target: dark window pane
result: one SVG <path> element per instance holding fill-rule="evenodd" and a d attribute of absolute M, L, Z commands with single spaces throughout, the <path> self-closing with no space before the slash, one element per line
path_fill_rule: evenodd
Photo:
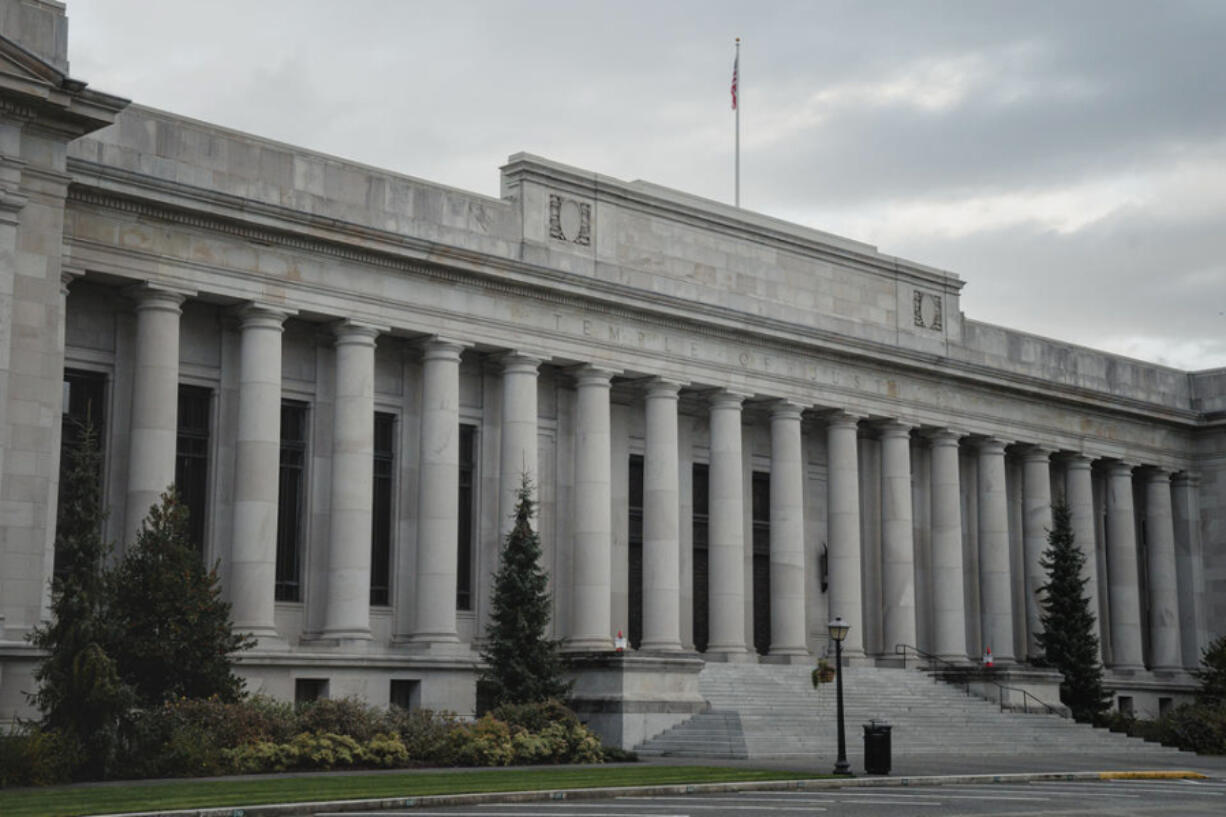
<path fill-rule="evenodd" d="M 753 613 L 754 648 L 762 655 L 769 653 L 771 624 L 770 613 L 770 576 L 769 555 L 770 533 L 770 474 L 766 472 L 753 472 L 752 480 L 753 559 L 752 563 Z"/>
<path fill-rule="evenodd" d="M 387 413 L 375 412 L 374 419 L 373 485 L 372 505 L 371 564 L 370 604 L 384 607 L 390 603 L 391 548 L 393 523 L 394 447 L 395 416 Z"/>
<path fill-rule="evenodd" d="M 640 455 L 631 455 L 629 461 L 628 497 L 629 515 L 628 548 L 629 552 L 628 589 L 628 606 L 627 637 L 632 648 L 639 649 L 642 637 L 643 593 L 643 514 L 644 492 L 644 457 Z"/>
<path fill-rule="evenodd" d="M 475 518 L 476 435 L 477 426 L 461 424 L 459 428 L 460 435 L 458 498 L 457 580 L 456 603 L 458 610 L 471 611 L 473 607 L 473 557 Z"/>
<path fill-rule="evenodd" d="M 284 400 L 281 409 L 281 432 L 275 599 L 281 601 L 301 601 L 301 557 L 307 435 L 307 405 L 301 402 Z"/>
<path fill-rule="evenodd" d="M 706 652 L 709 639 L 708 558 L 708 485 L 709 474 L 707 464 L 694 464 L 692 470 L 693 515 L 693 637 L 695 649 L 700 652 Z"/>
<path fill-rule="evenodd" d="M 203 555 L 207 513 L 209 445 L 212 390 L 200 387 L 180 385 L 178 397 L 178 423 L 175 477 L 175 485 L 181 500 L 188 509 L 188 533 L 190 542 Z"/>

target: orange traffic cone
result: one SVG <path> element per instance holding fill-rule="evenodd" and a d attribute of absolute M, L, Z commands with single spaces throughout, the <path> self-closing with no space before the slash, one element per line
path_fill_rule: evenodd
<path fill-rule="evenodd" d="M 994 667 L 994 662 L 990 647 L 985 647 L 985 653 L 983 659 L 983 665 L 989 668 Z"/>

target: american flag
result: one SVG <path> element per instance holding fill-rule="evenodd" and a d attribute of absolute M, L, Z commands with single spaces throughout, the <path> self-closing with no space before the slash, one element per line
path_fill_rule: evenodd
<path fill-rule="evenodd" d="M 731 93 L 732 109 L 736 111 L 738 100 L 738 78 L 739 54 L 734 60 L 734 65 L 731 84 Z"/>

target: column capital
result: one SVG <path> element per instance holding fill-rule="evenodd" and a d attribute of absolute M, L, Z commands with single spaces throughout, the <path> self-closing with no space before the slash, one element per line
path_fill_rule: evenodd
<path fill-rule="evenodd" d="M 1160 482 L 1170 483 L 1172 479 L 1172 472 L 1168 469 L 1157 466 L 1148 466 L 1144 468 L 1145 479 L 1149 483 L 1162 483 Z"/>
<path fill-rule="evenodd" d="M 284 320 L 296 314 L 296 310 L 290 310 L 279 307 L 253 302 L 248 302 L 237 307 L 234 311 L 241 329 L 252 328 L 264 328 L 284 331 Z"/>
<path fill-rule="evenodd" d="M 374 346 L 376 338 L 381 334 L 389 331 L 389 327 L 370 324 L 346 319 L 333 324 L 333 329 L 335 336 L 335 345 L 365 345 Z"/>
<path fill-rule="evenodd" d="M 849 428 L 856 429 L 860 420 L 864 419 L 866 415 L 854 413 L 840 409 L 834 409 L 823 415 L 829 428 Z"/>
<path fill-rule="evenodd" d="M 683 383 L 660 377 L 651 377 L 643 383 L 646 399 L 660 399 L 677 400 Z"/>
<path fill-rule="evenodd" d="M 1062 459 L 1069 470 L 1089 470 L 1091 469 L 1094 458 L 1083 452 L 1069 452 L 1062 455 Z"/>
<path fill-rule="evenodd" d="M 909 438 L 913 425 L 896 419 L 889 419 L 876 424 L 882 439 L 891 438 Z"/>
<path fill-rule="evenodd" d="M 1112 477 L 1119 478 L 1126 477 L 1131 478 L 1134 467 L 1135 466 L 1122 460 L 1111 460 L 1106 465 L 1107 472 Z"/>
<path fill-rule="evenodd" d="M 975 444 L 981 454 L 985 455 L 1002 456 L 1004 455 L 1007 443 L 1002 439 L 994 437 L 983 437 L 975 440 Z"/>
<path fill-rule="evenodd" d="M 528 374 L 537 375 L 545 356 L 525 352 L 518 350 L 512 350 L 495 355 L 495 359 L 501 367 L 503 374 Z"/>
<path fill-rule="evenodd" d="M 1040 462 L 1049 464 L 1053 450 L 1037 445 L 1029 445 L 1023 452 L 1022 456 L 1024 461 L 1029 463 Z"/>
<path fill-rule="evenodd" d="M 1187 488 L 1193 488 L 1199 485 L 1201 477 L 1199 473 L 1192 471 L 1180 471 L 1172 474 L 1172 483 L 1174 487 Z"/>
<path fill-rule="evenodd" d="M 458 362 L 464 349 L 471 347 L 471 343 L 456 340 L 436 335 L 423 340 L 420 345 L 423 360 L 438 360 Z"/>
<path fill-rule="evenodd" d="M 708 395 L 708 404 L 711 409 L 734 409 L 740 411 L 742 408 L 744 400 L 751 396 L 747 393 L 740 392 L 724 389 L 719 389 L 712 392 Z"/>
<path fill-rule="evenodd" d="M 787 399 L 778 399 L 770 403 L 770 415 L 772 420 L 778 419 L 800 421 L 805 407 L 797 402 Z"/>
<path fill-rule="evenodd" d="M 931 444 L 935 447 L 955 447 L 959 446 L 961 439 L 966 436 L 966 432 L 959 429 L 947 428 L 935 428 L 923 432 L 923 436 L 930 440 Z"/>
<path fill-rule="evenodd" d="M 161 285 L 148 282 L 144 282 L 124 288 L 123 294 L 134 301 L 137 311 L 150 310 L 172 311 L 176 314 L 181 313 L 181 305 L 187 298 L 196 295 L 196 290 Z"/>
<path fill-rule="evenodd" d="M 570 370 L 575 379 L 576 387 L 594 387 L 609 388 L 611 384 L 611 378 L 618 373 L 614 370 L 589 364 L 582 364 Z"/>

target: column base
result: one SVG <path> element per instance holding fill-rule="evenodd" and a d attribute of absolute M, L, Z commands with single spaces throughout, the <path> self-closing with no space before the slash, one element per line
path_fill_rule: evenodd
<path fill-rule="evenodd" d="M 782 648 L 778 650 L 772 648 L 768 655 L 759 657 L 759 663 L 787 665 L 807 665 L 813 663 L 813 658 L 808 651 L 802 648 Z"/>
<path fill-rule="evenodd" d="M 640 653 L 680 653 L 683 649 L 679 641 L 659 642 L 653 642 L 643 641 L 637 651 Z"/>
<path fill-rule="evenodd" d="M 452 656 L 471 655 L 474 651 L 471 646 L 460 641 L 459 637 L 455 635 L 450 636 L 434 634 L 416 634 L 395 642 L 398 646 L 402 646 L 412 653 L 442 656 Z"/>
<path fill-rule="evenodd" d="M 710 646 L 703 656 L 707 662 L 741 663 L 745 664 L 758 662 L 758 655 L 749 651 L 743 647 L 715 647 Z"/>
<path fill-rule="evenodd" d="M 614 651 L 613 639 L 606 637 L 583 637 L 565 640 L 560 650 L 565 653 L 581 653 L 588 652 L 597 653 Z"/>
<path fill-rule="evenodd" d="M 231 628 L 236 633 L 247 633 L 256 639 L 256 644 L 252 649 L 256 651 L 285 651 L 289 649 L 288 640 L 279 634 L 275 628 L 266 626 L 254 627 L 248 627 L 240 625 L 236 625 Z"/>
<path fill-rule="evenodd" d="M 347 641 L 367 641 L 372 640 L 372 634 L 369 628 L 348 628 L 344 629 L 325 629 L 318 637 L 324 640 Z"/>
<path fill-rule="evenodd" d="M 1124 665 L 1112 665 L 1106 668 L 1110 672 L 1119 675 L 1124 675 L 1131 676 L 1146 672 L 1144 665 L 1138 664 L 1128 664 Z"/>

